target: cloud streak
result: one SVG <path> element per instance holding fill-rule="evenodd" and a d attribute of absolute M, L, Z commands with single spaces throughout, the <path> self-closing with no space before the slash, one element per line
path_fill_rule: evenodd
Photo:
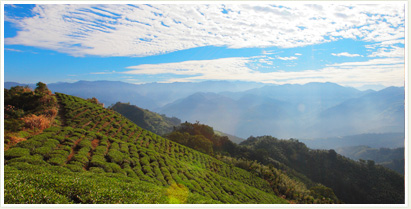
<path fill-rule="evenodd" d="M 186 75 L 186 78 L 174 78 L 163 82 L 192 82 L 204 80 L 236 80 L 253 81 L 266 83 L 283 84 L 289 83 L 296 84 L 303 84 L 311 82 L 334 82 L 342 85 L 355 86 L 359 87 L 365 85 L 379 84 L 387 86 L 402 86 L 404 82 L 403 76 L 404 72 L 404 60 L 401 58 L 392 58 L 374 59 L 362 62 L 348 62 L 329 65 L 324 68 L 317 70 L 310 70 L 295 72 L 278 71 L 264 73 L 253 69 L 247 66 L 253 62 L 252 58 L 238 57 L 211 60 L 189 61 L 176 63 L 148 64 L 128 67 L 129 71 L 122 72 L 123 74 L 142 75 L 172 74 L 181 75 Z"/>
<path fill-rule="evenodd" d="M 339 57 L 343 56 L 346 57 L 359 57 L 362 55 L 356 54 L 351 54 L 347 52 L 344 52 L 340 53 L 337 54 L 335 53 L 331 53 L 331 55 Z"/>
<path fill-rule="evenodd" d="M 224 46 L 230 48 L 273 47 L 286 48 L 298 47 L 322 43 L 346 38 L 376 43 L 398 42 L 404 39 L 404 4 L 398 4 L 333 4 L 309 5 L 286 3 L 282 5 L 254 4 L 231 4 L 227 5 L 215 4 L 187 4 L 119 5 L 113 4 L 99 5 L 72 4 L 68 5 L 48 4 L 38 5 L 32 10 L 34 17 L 17 17 L 5 12 L 6 19 L 20 29 L 15 37 L 5 38 L 5 45 L 25 45 L 49 49 L 75 56 L 85 56 L 90 55 L 107 57 L 112 56 L 120 56 L 141 57 L 168 53 L 175 51 L 205 46 Z"/>

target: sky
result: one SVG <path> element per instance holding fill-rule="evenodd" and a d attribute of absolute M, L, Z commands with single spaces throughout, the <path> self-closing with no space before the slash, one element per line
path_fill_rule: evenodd
<path fill-rule="evenodd" d="M 208 80 L 249 81 L 277 84 L 303 84 L 311 82 L 332 82 L 345 86 L 359 87 L 366 86 L 403 86 L 405 77 L 405 3 L 383 2 L 363 3 L 347 2 L 313 2 L 309 4 L 302 2 L 244 2 L 224 4 L 218 3 L 156 4 L 93 4 L 14 4 L 3 1 L 4 11 L 4 82 L 35 83 L 41 81 L 46 83 L 106 80 L 120 81 L 137 84 L 155 82 L 163 83 L 180 82 L 196 82 Z"/>

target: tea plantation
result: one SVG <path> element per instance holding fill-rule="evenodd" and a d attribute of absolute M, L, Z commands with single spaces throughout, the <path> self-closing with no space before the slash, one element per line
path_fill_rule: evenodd
<path fill-rule="evenodd" d="M 5 151 L 5 193 L 4 198 L 6 204 L 23 203 L 80 203 L 84 204 L 93 203 L 153 204 L 158 203 L 248 203 L 283 204 L 289 202 L 274 193 L 273 186 L 256 174 L 225 163 L 215 158 L 161 137 L 139 127 L 116 112 L 106 109 L 99 105 L 77 97 L 56 93 L 59 106 L 60 124 L 48 128 L 24 141 L 18 143 Z"/>

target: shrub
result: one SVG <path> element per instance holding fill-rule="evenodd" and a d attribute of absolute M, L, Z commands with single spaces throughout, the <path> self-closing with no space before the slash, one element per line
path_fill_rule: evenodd
<path fill-rule="evenodd" d="M 65 161 L 66 163 L 67 157 L 61 156 L 54 156 L 56 157 L 51 157 L 47 162 L 53 165 L 57 165 L 61 166 L 64 165 Z"/>
<path fill-rule="evenodd" d="M 145 165 L 143 166 L 142 167 L 142 171 L 147 175 L 151 177 L 154 177 L 155 176 L 150 166 Z"/>
<path fill-rule="evenodd" d="M 118 164 L 112 163 L 108 163 L 108 165 L 114 173 L 120 173 L 126 175 L 126 172 L 123 170 L 121 168 Z"/>
<path fill-rule="evenodd" d="M 121 164 L 123 162 L 124 154 L 121 152 L 117 150 L 110 149 L 107 155 L 110 160 L 110 162 L 117 163 L 117 164 Z"/>
<path fill-rule="evenodd" d="M 126 154 L 130 153 L 129 152 L 129 148 L 127 143 L 121 143 L 120 146 L 120 151 Z"/>
<path fill-rule="evenodd" d="M 104 169 L 100 167 L 92 167 L 88 170 L 94 173 L 104 173 Z"/>
<path fill-rule="evenodd" d="M 166 191 L 166 193 L 169 199 L 169 204 L 183 204 L 187 202 L 187 198 L 189 194 L 189 192 L 188 188 L 181 184 L 172 184 Z"/>
<path fill-rule="evenodd" d="M 96 149 L 94 151 L 94 155 L 104 155 L 104 153 L 105 153 L 107 148 L 106 145 L 104 146 L 100 146 L 96 147 Z"/>
<path fill-rule="evenodd" d="M 6 160 L 9 159 L 19 157 L 30 155 L 30 153 L 29 149 L 17 147 L 13 148 L 12 148 L 8 150 L 4 153 L 4 156 Z"/>
<path fill-rule="evenodd" d="M 36 128 L 40 130 L 43 130 L 49 127 L 50 127 L 50 119 L 43 115 L 39 115 L 39 116 L 32 114 L 29 115 L 22 118 L 22 119 L 26 128 L 34 130 Z"/>
<path fill-rule="evenodd" d="M 65 167 L 66 167 L 72 171 L 75 172 L 83 172 L 83 167 L 76 164 L 66 164 Z"/>
<path fill-rule="evenodd" d="M 63 136 L 54 136 L 56 137 L 53 137 L 61 143 L 63 143 L 65 141 L 65 137 Z"/>
<path fill-rule="evenodd" d="M 82 139 L 78 145 L 79 146 L 83 148 L 84 147 L 92 148 L 91 147 L 91 141 L 88 139 L 83 139 L 83 141 Z"/>
<path fill-rule="evenodd" d="M 88 161 L 89 163 L 89 160 L 87 156 L 86 155 L 82 155 L 78 154 L 76 155 L 74 155 L 70 162 L 73 161 L 75 161 L 81 163 L 81 165 L 83 165 L 87 163 Z"/>
<path fill-rule="evenodd" d="M 16 158 L 11 159 L 8 161 L 7 161 L 8 163 L 17 162 L 24 162 L 35 165 L 49 165 L 43 160 L 43 156 L 37 154 L 35 155 L 29 155 Z"/>

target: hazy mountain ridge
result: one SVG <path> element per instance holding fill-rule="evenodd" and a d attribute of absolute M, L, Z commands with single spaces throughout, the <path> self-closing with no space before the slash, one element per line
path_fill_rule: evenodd
<path fill-rule="evenodd" d="M 321 138 L 313 139 L 299 139 L 309 147 L 313 149 L 336 149 L 340 147 L 351 147 L 365 145 L 363 146 L 368 146 L 372 148 L 395 148 L 404 147 L 405 133 L 372 133 L 366 134 L 353 135 L 338 137 Z"/>
<path fill-rule="evenodd" d="M 340 136 L 369 133 L 404 132 L 404 89 L 399 87 L 391 87 L 377 92 L 373 91 L 362 92 L 352 88 L 348 88 L 329 83 L 323 84 L 324 88 L 331 87 L 337 90 L 330 89 L 315 91 L 315 89 L 320 89 L 321 84 L 308 85 L 308 91 L 303 91 L 305 87 L 298 85 L 294 86 L 290 85 L 264 87 L 243 92 L 214 94 L 213 100 L 209 97 L 192 97 L 193 95 L 167 105 L 156 111 L 193 122 L 194 119 L 219 128 L 224 132 L 246 138 L 251 135 L 272 135 L 282 138 L 311 138 Z M 231 123 L 222 123 L 219 117 L 213 117 L 223 115 Z"/>
<path fill-rule="evenodd" d="M 177 117 L 184 121 L 194 122 L 199 121 L 217 128 L 223 132 L 244 138 L 254 135 L 271 135 L 282 138 L 320 138 L 370 133 L 404 132 L 404 87 L 391 87 L 378 91 L 369 90 L 362 91 L 349 87 L 344 87 L 334 83 L 310 83 L 303 85 L 294 84 L 278 85 L 267 85 L 259 83 L 245 82 L 210 81 L 195 83 L 155 83 L 135 85 L 121 82 L 103 81 L 80 81 L 75 83 L 57 83 L 48 85 L 51 90 L 87 98 L 95 97 L 105 104 L 114 104 L 119 101 L 126 102 L 137 106 L 164 114 L 170 117 Z M 12 85 L 6 82 L 5 87 Z"/>
<path fill-rule="evenodd" d="M 391 169 L 403 175 L 404 175 L 404 163 L 405 159 L 404 152 L 404 147 L 400 148 L 391 149 L 387 148 L 372 148 L 368 146 L 357 146 L 353 147 L 342 147 L 335 150 L 337 153 L 350 158 L 354 160 L 371 160 L 378 164 Z"/>
<path fill-rule="evenodd" d="M 312 126 L 311 130 L 317 130 L 322 129 L 330 132 L 334 132 L 336 136 L 355 134 L 368 133 L 405 132 L 404 92 L 404 88 L 394 87 L 389 87 L 380 91 L 369 93 L 361 97 L 347 100 L 340 104 L 320 113 L 317 123 Z M 347 130 L 353 130 L 350 134 Z M 333 125 L 338 122 L 338 126 Z"/>
<path fill-rule="evenodd" d="M 237 91 L 243 91 L 258 87 L 264 86 L 265 84 L 253 82 L 229 81 L 207 81 L 195 83 L 187 82 L 165 83 L 157 83 L 135 84 L 128 83 L 117 81 L 78 81 L 73 83 L 61 82 L 48 84 L 49 89 L 54 92 L 58 92 L 65 93 L 83 98 L 88 98 L 95 97 L 107 106 L 115 104 L 117 102 L 129 102 L 142 108 L 153 110 L 172 102 L 198 92 L 214 92 L 214 93 L 226 91 L 236 92 Z M 21 84 L 14 82 L 5 82 L 5 88 L 9 88 L 18 85 L 25 86 L 27 85 L 32 88 L 35 88 L 35 84 Z"/>

